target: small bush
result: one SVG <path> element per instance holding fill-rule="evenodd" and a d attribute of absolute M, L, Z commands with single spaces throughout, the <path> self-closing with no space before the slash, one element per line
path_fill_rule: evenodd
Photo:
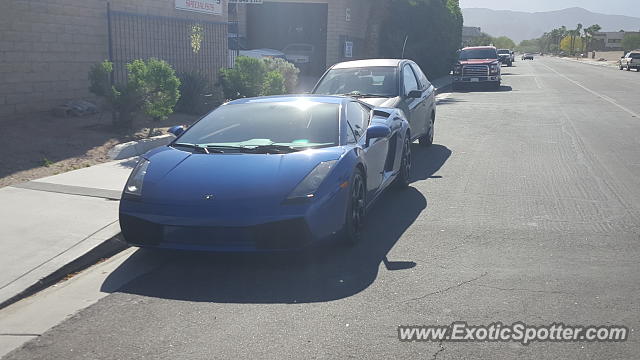
<path fill-rule="evenodd" d="M 234 99 L 242 97 L 253 97 L 260 96 L 263 89 L 264 80 L 266 75 L 266 67 L 264 62 L 260 59 L 253 58 L 242 56 L 238 56 L 235 61 L 235 67 L 230 69 L 220 69 L 221 74 L 222 84 L 225 96 L 230 99 Z"/>
<path fill-rule="evenodd" d="M 267 96 L 284 94 L 286 91 L 285 83 L 285 79 L 282 74 L 276 71 L 271 71 L 266 74 L 263 88 L 262 95 Z"/>
<path fill-rule="evenodd" d="M 206 96 L 209 95 L 209 84 L 205 76 L 196 71 L 192 71 L 179 74 L 180 84 L 180 98 L 176 105 L 176 111 L 178 112 L 195 115 L 201 115 L 205 113 L 209 110 L 206 101 Z"/>
<path fill-rule="evenodd" d="M 179 90 L 180 82 L 171 66 L 163 60 L 151 59 L 147 61 L 135 60 L 126 66 L 129 72 L 126 84 L 111 86 L 109 82 L 109 77 L 113 70 L 113 63 L 106 61 L 95 65 L 89 70 L 90 91 L 96 95 L 105 98 L 112 108 L 114 126 L 120 127 L 131 127 L 133 119 L 138 112 L 142 111 L 147 115 L 156 120 L 162 120 L 172 113 L 174 107 L 180 96 Z"/>
<path fill-rule="evenodd" d="M 291 63 L 283 59 L 277 58 L 268 58 L 264 60 L 268 72 L 269 71 L 277 71 L 283 76 L 285 85 L 286 93 L 292 93 L 294 92 L 298 82 L 298 77 L 300 70 Z"/>
<path fill-rule="evenodd" d="M 142 108 L 145 114 L 156 120 L 164 120 L 171 114 L 180 96 L 179 87 L 181 82 L 177 77 L 173 68 L 167 62 L 152 58 L 147 61 L 139 60 L 135 60 L 126 66 L 129 72 L 129 83 L 135 84 L 136 90 L 141 97 L 142 103 Z"/>
<path fill-rule="evenodd" d="M 299 70 L 292 64 L 280 59 L 259 59 L 240 56 L 236 58 L 234 69 L 220 69 L 221 84 L 223 89 L 224 95 L 227 99 L 235 99 L 243 97 L 254 97 L 259 96 L 284 94 L 288 92 L 293 92 L 297 83 Z"/>

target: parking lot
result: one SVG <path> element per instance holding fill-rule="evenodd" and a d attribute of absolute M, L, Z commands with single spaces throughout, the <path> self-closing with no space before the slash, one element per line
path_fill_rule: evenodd
<path fill-rule="evenodd" d="M 354 248 L 329 247 L 304 255 L 269 255 L 157 253 L 138 250 L 96 285 L 111 294 L 9 355 L 6 359 L 145 358 L 364 358 L 398 358 L 411 357 L 450 359 L 490 358 L 497 359 L 536 359 L 635 358 L 640 350 L 639 329 L 640 265 L 640 103 L 637 98 L 640 74 L 539 56 L 533 61 L 516 61 L 515 67 L 503 67 L 503 81 L 500 90 L 472 89 L 439 95 L 435 143 L 430 149 L 413 144 L 413 183 L 408 190 L 387 192 L 371 211 L 364 241 Z M 632 331 L 626 343 L 536 343 L 525 347 L 516 343 L 403 343 L 398 340 L 397 325 L 445 325 L 457 321 L 479 324 L 524 322 L 529 324 L 624 325 Z M 138 277 L 131 276 L 140 267 L 147 269 Z"/>

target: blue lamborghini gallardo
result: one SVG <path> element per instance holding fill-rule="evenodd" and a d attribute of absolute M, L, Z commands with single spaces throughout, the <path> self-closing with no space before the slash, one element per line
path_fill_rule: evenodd
<path fill-rule="evenodd" d="M 410 127 L 401 109 L 374 108 L 353 98 L 332 96 L 296 95 L 235 100 L 219 107 L 185 130 L 179 126 L 169 130 L 178 137 L 167 146 L 153 150 L 143 156 L 126 182 L 120 206 L 120 224 L 125 241 L 134 246 L 190 250 L 221 251 L 277 251 L 301 248 L 328 239 L 340 239 L 350 245 L 362 240 L 367 210 L 385 189 L 394 184 L 400 188 L 408 186 L 411 167 Z"/>

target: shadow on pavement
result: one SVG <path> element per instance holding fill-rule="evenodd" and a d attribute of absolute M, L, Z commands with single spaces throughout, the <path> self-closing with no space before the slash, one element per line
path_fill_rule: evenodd
<path fill-rule="evenodd" d="M 506 92 L 513 91 L 512 86 L 502 85 L 498 88 L 493 87 L 492 85 L 484 84 L 475 85 L 467 84 L 463 84 L 465 85 L 460 85 L 456 88 L 454 92 L 464 93 L 473 92 Z"/>
<path fill-rule="evenodd" d="M 372 284 L 377 276 L 381 263 L 390 271 L 400 271 L 416 267 L 415 259 L 388 259 L 387 255 L 403 234 L 427 207 L 427 199 L 414 187 L 403 190 L 389 189 L 370 210 L 364 241 L 352 248 L 337 244 L 328 244 L 302 252 L 273 254 L 249 253 L 198 253 L 139 250 L 110 275 L 102 285 L 102 291 L 128 293 L 152 297 L 188 301 L 234 303 L 303 303 L 328 301 L 349 297 L 362 291 Z M 451 151 L 440 144 L 425 149 L 416 144 L 412 146 L 414 153 L 413 181 L 431 178 L 449 158 Z M 124 275 L 144 264 L 157 263 L 153 270 L 123 286 L 119 286 Z"/>
<path fill-rule="evenodd" d="M 438 99 L 436 103 L 437 106 L 445 105 L 463 102 L 467 102 L 466 100 L 456 99 L 458 98 L 447 97 L 449 98 Z"/>

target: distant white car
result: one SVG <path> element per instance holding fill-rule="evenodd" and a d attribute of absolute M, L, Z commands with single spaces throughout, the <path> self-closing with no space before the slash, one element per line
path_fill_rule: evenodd
<path fill-rule="evenodd" d="M 246 57 L 262 59 L 267 58 L 277 58 L 286 59 L 284 52 L 278 50 L 266 48 L 254 49 L 247 49 L 246 42 L 247 39 L 236 34 L 231 33 L 228 35 L 229 55 L 229 66 L 233 67 L 235 63 L 235 58 L 238 56 L 246 56 Z"/>
<path fill-rule="evenodd" d="M 308 64 L 312 62 L 312 58 L 315 51 L 315 47 L 311 44 L 295 43 L 286 46 L 282 51 L 285 55 L 286 60 L 295 64 L 299 65 L 304 64 Z"/>

